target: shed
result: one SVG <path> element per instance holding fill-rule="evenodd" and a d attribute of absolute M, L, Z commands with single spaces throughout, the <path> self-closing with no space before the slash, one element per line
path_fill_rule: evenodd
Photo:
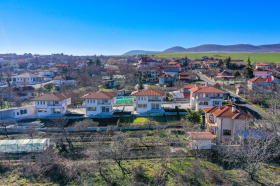
<path fill-rule="evenodd" d="M 30 153 L 34 152 L 35 153 L 42 152 L 48 148 L 50 144 L 50 139 L 46 138 L 42 139 L 24 139 L 6 140 L 0 140 L 0 153 Z"/>
<path fill-rule="evenodd" d="M 215 135 L 214 135 L 210 132 L 188 132 L 188 133 L 190 136 L 190 145 L 192 150 L 203 149 L 211 149 L 212 145 L 212 141 L 215 139 Z"/>

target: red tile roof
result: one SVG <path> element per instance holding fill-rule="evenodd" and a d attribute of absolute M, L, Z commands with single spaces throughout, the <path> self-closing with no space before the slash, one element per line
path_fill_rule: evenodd
<path fill-rule="evenodd" d="M 197 87 L 197 86 L 195 87 L 190 89 L 190 92 L 197 93 L 225 93 L 225 92 L 221 90 L 214 87 L 208 86 L 201 86 Z"/>
<path fill-rule="evenodd" d="M 253 70 L 256 71 L 260 72 L 263 71 L 272 72 L 274 71 L 267 68 L 260 67 Z"/>
<path fill-rule="evenodd" d="M 261 77 L 258 77 L 248 80 L 249 82 L 260 83 L 264 83 L 268 82 L 268 80 Z"/>
<path fill-rule="evenodd" d="M 196 85 L 183 85 L 183 88 L 189 88 L 190 89 L 196 87 Z"/>
<path fill-rule="evenodd" d="M 168 65 L 173 65 L 180 64 L 178 62 L 169 62 Z"/>
<path fill-rule="evenodd" d="M 233 119 L 249 119 L 249 116 L 241 111 L 237 109 L 236 110 L 235 112 L 232 111 L 232 107 L 226 106 L 215 106 L 211 107 L 201 108 L 203 109 L 205 113 L 213 113 L 214 116 L 219 117 L 229 117 Z"/>
<path fill-rule="evenodd" d="M 210 132 L 187 132 L 189 133 L 192 140 L 200 139 L 211 140 L 212 140 L 216 137 Z"/>
<path fill-rule="evenodd" d="M 85 99 L 112 99 L 118 95 L 117 93 L 113 92 L 108 92 L 101 91 L 97 92 L 92 92 L 83 96 L 82 98 Z"/>
<path fill-rule="evenodd" d="M 143 90 L 138 90 L 131 93 L 132 96 L 164 96 L 164 91 L 157 89 L 141 89 Z"/>
<path fill-rule="evenodd" d="M 67 99 L 71 97 L 69 94 L 60 93 L 56 92 L 54 92 L 50 94 L 44 94 L 41 96 L 37 97 L 31 100 L 36 101 L 59 101 Z"/>

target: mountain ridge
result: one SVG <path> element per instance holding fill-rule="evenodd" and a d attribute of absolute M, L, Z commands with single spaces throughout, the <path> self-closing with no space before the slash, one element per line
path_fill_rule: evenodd
<path fill-rule="evenodd" d="M 153 51 L 137 50 L 133 50 L 128 52 L 122 55 L 144 54 L 157 53 L 179 53 L 198 52 L 260 52 L 258 53 L 265 52 L 280 52 L 280 44 L 272 44 L 258 45 L 244 44 L 228 45 L 208 44 L 203 44 L 205 45 L 201 45 L 194 47 L 186 48 L 179 46 L 175 46 L 162 51 L 162 52 Z"/>

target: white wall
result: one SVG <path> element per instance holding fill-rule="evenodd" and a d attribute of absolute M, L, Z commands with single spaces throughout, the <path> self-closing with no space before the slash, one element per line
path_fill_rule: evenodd
<path fill-rule="evenodd" d="M 163 101 L 163 96 L 155 96 L 157 97 L 151 96 L 135 96 L 135 100 L 133 104 L 134 110 L 135 111 L 138 113 L 144 113 L 150 111 L 162 111 L 161 105 L 162 99 Z M 152 109 L 152 104 L 159 104 L 159 105 L 158 109 Z M 146 105 L 146 108 L 139 108 L 139 104 L 144 105 Z"/>
<path fill-rule="evenodd" d="M 106 101 L 105 103 L 106 99 L 85 99 L 86 115 L 89 116 L 93 116 L 95 115 L 104 113 L 105 114 L 112 114 L 113 112 L 113 104 L 115 103 L 115 99 L 117 98 L 112 98 L 114 99 L 107 99 L 107 103 Z M 109 107 L 109 112 L 102 112 L 102 107 Z M 89 107 L 93 107 L 97 109 L 95 111 L 91 111 L 87 108 Z"/>
<path fill-rule="evenodd" d="M 36 110 L 34 106 L 35 105 L 30 105 L 21 107 L 7 109 L 1 110 L 0 111 L 0 120 L 9 119 L 9 118 L 14 119 L 22 119 L 27 117 L 31 117 L 36 115 Z"/>

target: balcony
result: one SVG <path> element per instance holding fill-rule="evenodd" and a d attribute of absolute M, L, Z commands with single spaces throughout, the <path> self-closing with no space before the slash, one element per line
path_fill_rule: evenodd
<path fill-rule="evenodd" d="M 98 105 L 111 105 L 111 102 L 98 102 Z"/>
<path fill-rule="evenodd" d="M 212 99 L 223 99 L 223 97 L 218 96 L 220 97 L 213 96 L 209 98 Z"/>
<path fill-rule="evenodd" d="M 149 102 L 161 102 L 161 99 L 148 99 Z"/>
<path fill-rule="evenodd" d="M 50 104 L 49 102 L 48 106 L 63 106 L 60 104 Z"/>

